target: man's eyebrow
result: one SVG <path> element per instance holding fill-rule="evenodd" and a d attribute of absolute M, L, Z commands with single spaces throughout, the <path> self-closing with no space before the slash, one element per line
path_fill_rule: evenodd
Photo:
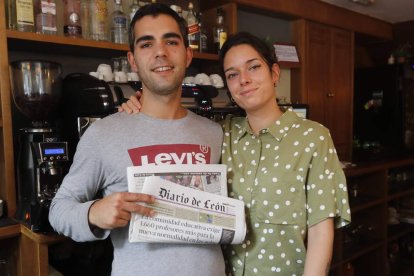
<path fill-rule="evenodd" d="M 139 37 L 135 42 L 136 45 L 142 41 L 148 41 L 155 40 L 154 36 L 150 35 L 146 35 Z M 174 32 L 170 32 L 163 35 L 163 39 L 173 38 L 177 38 L 181 40 L 182 40 L 182 38 L 180 34 Z"/>
<path fill-rule="evenodd" d="M 137 44 L 142 41 L 147 41 L 156 39 L 152 36 L 150 35 L 145 35 L 143 36 L 142 36 L 136 39 L 135 44 Z"/>
<path fill-rule="evenodd" d="M 181 40 L 182 38 L 180 34 L 174 32 L 170 32 L 163 35 L 163 37 L 164 39 L 169 38 L 177 38 Z"/>
<path fill-rule="evenodd" d="M 252 58 L 254 59 L 250 59 L 245 62 L 245 64 L 251 63 L 252 62 L 256 60 L 258 60 L 258 58 Z M 225 74 L 227 72 L 234 69 L 234 67 L 231 67 L 229 68 L 225 70 L 224 71 Z"/>

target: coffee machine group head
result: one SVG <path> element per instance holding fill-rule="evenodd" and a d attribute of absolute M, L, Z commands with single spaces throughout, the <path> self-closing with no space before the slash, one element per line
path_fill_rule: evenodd
<path fill-rule="evenodd" d="M 52 230 L 48 221 L 48 216 L 50 203 L 59 187 L 66 172 L 69 157 L 67 142 L 61 141 L 54 125 L 54 121 L 61 97 L 62 83 L 62 73 L 61 64 L 47 61 L 24 60 L 11 62 L 10 69 L 13 97 L 16 108 L 32 121 L 31 125 L 18 129 L 17 158 L 16 171 L 18 199 L 16 218 L 24 223 L 34 231 L 45 232 Z"/>

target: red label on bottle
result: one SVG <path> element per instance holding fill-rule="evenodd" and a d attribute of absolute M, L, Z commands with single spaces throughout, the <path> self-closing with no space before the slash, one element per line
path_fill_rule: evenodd
<path fill-rule="evenodd" d="M 199 32 L 199 26 L 196 22 L 196 24 L 188 25 L 188 33 L 189 35 L 193 35 Z"/>

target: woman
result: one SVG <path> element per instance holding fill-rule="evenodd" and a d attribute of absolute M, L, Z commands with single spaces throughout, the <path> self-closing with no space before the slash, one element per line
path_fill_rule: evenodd
<path fill-rule="evenodd" d="M 350 223 L 350 214 L 345 177 L 341 168 L 329 131 L 318 123 L 298 117 L 293 111 L 289 110 L 283 113 L 277 105 L 275 87 L 279 79 L 280 71 L 275 59 L 273 51 L 262 41 L 249 33 L 242 32 L 230 37 L 223 46 L 220 53 L 220 62 L 228 89 L 233 99 L 246 113 L 246 117 L 227 116 L 223 123 L 224 135 L 222 155 L 222 162 L 228 166 L 228 183 L 230 196 L 245 201 L 248 232 L 242 245 L 231 245 L 224 248 L 228 273 L 236 275 L 268 275 L 278 273 L 282 275 L 327 275 L 329 271 L 334 237 L 334 227 L 340 227 Z M 137 111 L 133 101 L 123 105 L 123 109 Z"/>

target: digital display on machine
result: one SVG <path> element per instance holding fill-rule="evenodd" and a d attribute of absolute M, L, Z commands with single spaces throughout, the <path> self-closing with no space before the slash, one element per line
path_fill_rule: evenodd
<path fill-rule="evenodd" d="M 48 148 L 44 149 L 44 155 L 56 155 L 63 154 L 65 153 L 65 149 L 63 148 Z"/>

